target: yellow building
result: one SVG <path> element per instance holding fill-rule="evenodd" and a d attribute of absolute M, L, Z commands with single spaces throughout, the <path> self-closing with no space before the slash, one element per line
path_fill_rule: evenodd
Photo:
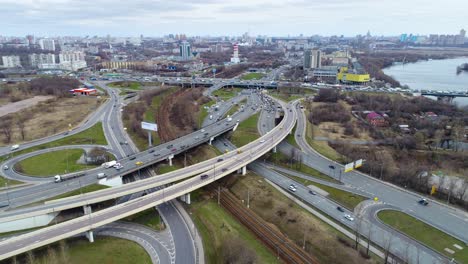
<path fill-rule="evenodd" d="M 339 81 L 343 83 L 354 83 L 361 84 L 366 83 L 370 81 L 370 75 L 367 73 L 349 73 L 348 71 L 348 67 L 341 67 L 337 75 L 338 82 Z"/>

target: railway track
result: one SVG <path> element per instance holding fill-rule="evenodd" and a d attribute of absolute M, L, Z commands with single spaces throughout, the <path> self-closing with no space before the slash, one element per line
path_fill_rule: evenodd
<path fill-rule="evenodd" d="M 239 202 L 237 198 L 228 191 L 222 190 L 220 196 L 220 203 L 225 208 L 236 218 L 250 230 L 265 244 L 280 258 L 286 263 L 300 264 L 319 263 L 317 259 L 311 256 L 282 233 L 272 228 L 262 219 L 249 209 L 245 208 L 243 204 Z M 217 189 L 214 193 L 217 195 Z"/>

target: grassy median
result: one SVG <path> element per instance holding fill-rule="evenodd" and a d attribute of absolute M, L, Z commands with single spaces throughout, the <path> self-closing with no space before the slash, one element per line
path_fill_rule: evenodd
<path fill-rule="evenodd" d="M 123 219 L 123 220 L 132 222 L 147 226 L 148 227 L 152 229 L 160 231 L 164 229 L 164 225 L 158 212 L 155 208 L 151 208 L 146 210 L 127 217 Z"/>
<path fill-rule="evenodd" d="M 461 241 L 417 219 L 405 213 L 392 210 L 385 210 L 379 212 L 377 216 L 380 220 L 410 237 L 434 249 L 440 253 L 448 257 L 449 259 L 454 258 L 459 263 L 468 263 L 468 250 L 465 244 Z M 451 254 L 444 250 L 447 248 L 454 251 L 456 253 Z M 461 246 L 462 250 L 457 249 L 454 244 Z"/>
<path fill-rule="evenodd" d="M 264 77 L 265 75 L 263 73 L 251 72 L 253 73 L 248 73 L 242 76 L 241 79 L 244 80 L 258 80 Z"/>
<path fill-rule="evenodd" d="M 233 144 L 238 147 L 241 147 L 259 138 L 260 136 L 257 129 L 257 125 L 259 116 L 259 112 L 240 123 L 236 130 L 233 134 L 232 134 L 230 139 Z"/>
<path fill-rule="evenodd" d="M 40 177 L 47 177 L 52 176 L 58 174 L 64 174 L 84 170 L 94 168 L 98 165 L 91 165 L 81 164 L 77 163 L 83 154 L 84 150 L 80 149 L 68 149 L 66 150 L 61 150 L 49 152 L 37 155 L 23 160 L 15 164 L 14 169 L 23 174 Z"/>

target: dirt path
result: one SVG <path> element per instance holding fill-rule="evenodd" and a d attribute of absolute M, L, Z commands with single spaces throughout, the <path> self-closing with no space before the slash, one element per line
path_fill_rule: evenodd
<path fill-rule="evenodd" d="M 53 98 L 53 96 L 33 96 L 35 97 L 8 104 L 0 107 L 0 117 L 10 114 L 35 105 L 42 101 L 45 101 L 49 99 Z"/>

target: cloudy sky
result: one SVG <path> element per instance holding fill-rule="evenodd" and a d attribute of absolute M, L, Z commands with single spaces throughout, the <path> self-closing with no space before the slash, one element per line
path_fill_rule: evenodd
<path fill-rule="evenodd" d="M 64 0 L 0 0 L 0 35 L 23 35 L 30 34 L 46 36 L 67 35 L 103 35 L 110 34 L 114 36 L 160 36 L 172 33 L 184 33 L 188 35 L 239 35 L 245 32 L 255 35 L 285 36 L 303 34 L 307 36 L 315 34 L 354 36 L 358 34 L 365 34 L 369 29 L 372 35 L 397 35 L 401 33 L 415 33 L 419 34 L 442 33 L 456 34 L 462 28 L 468 28 L 468 0 L 310 0 L 239 0 L 233 1 L 215 0 Z"/>

